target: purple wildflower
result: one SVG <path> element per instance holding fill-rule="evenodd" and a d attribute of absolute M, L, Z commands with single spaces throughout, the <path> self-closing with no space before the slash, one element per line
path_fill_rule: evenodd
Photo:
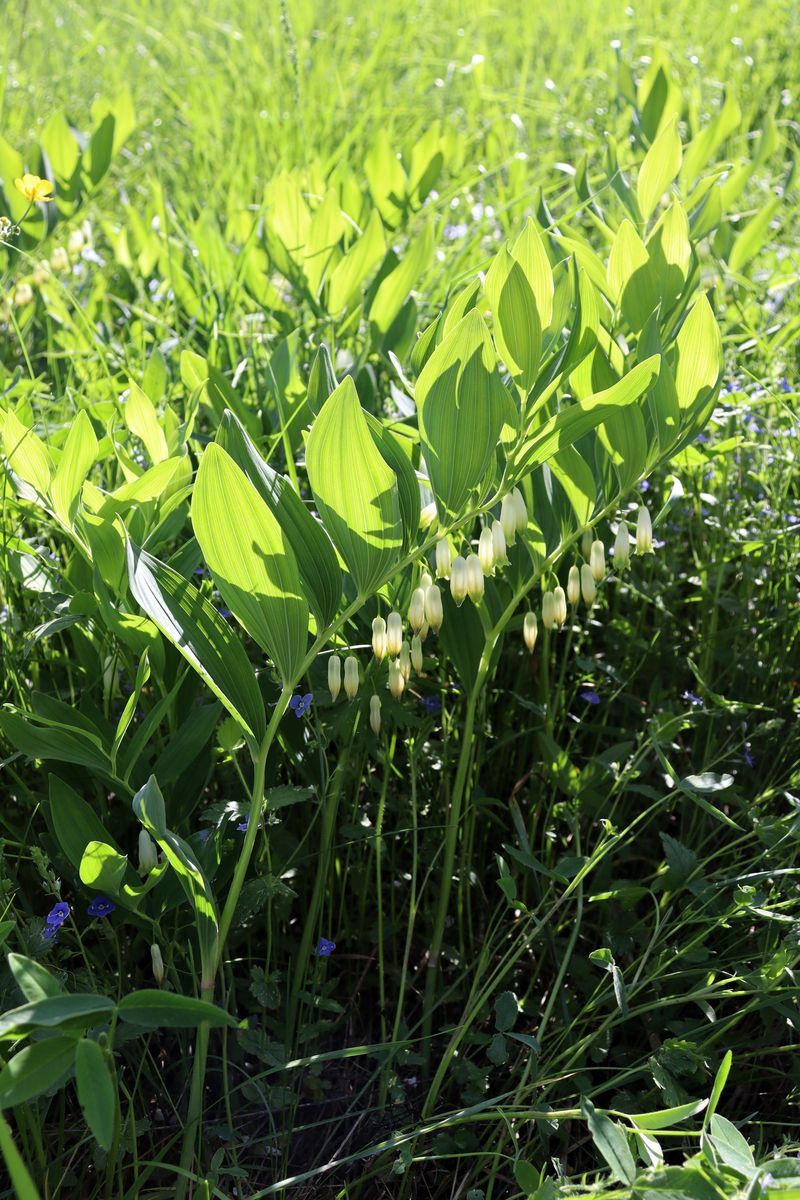
<path fill-rule="evenodd" d="M 599 694 L 593 689 L 587 688 L 580 692 L 580 698 L 585 702 L 593 706 L 598 706 L 601 702 Z"/>
<path fill-rule="evenodd" d="M 99 895 L 94 898 L 90 903 L 87 910 L 89 916 L 93 918 L 104 918 L 111 914 L 116 908 L 115 903 L 105 896 Z"/>
<path fill-rule="evenodd" d="M 688 690 L 687 690 L 682 693 L 682 699 L 688 701 L 693 706 L 702 706 L 703 702 L 702 699 L 695 694 Z"/>
<path fill-rule="evenodd" d="M 316 954 L 320 957 L 329 957 L 336 948 L 336 943 L 324 937 L 320 937 L 316 950 Z"/>
<path fill-rule="evenodd" d="M 57 930 L 61 927 L 70 915 L 70 906 L 65 902 L 62 901 L 55 904 L 51 911 L 47 914 L 46 921 L 47 925 Z"/>
<path fill-rule="evenodd" d="M 298 719 L 303 717 L 310 707 L 312 702 L 312 693 L 307 693 L 303 696 L 297 695 L 293 695 L 288 705 L 295 713 Z"/>
<path fill-rule="evenodd" d="M 432 714 L 439 712 L 441 709 L 441 702 L 439 698 L 435 696 L 424 696 L 420 698 L 419 702 L 426 711 Z"/>

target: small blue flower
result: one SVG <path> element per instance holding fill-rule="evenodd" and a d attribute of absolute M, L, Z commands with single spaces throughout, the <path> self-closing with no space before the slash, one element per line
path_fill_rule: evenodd
<path fill-rule="evenodd" d="M 439 712 L 441 709 L 441 702 L 439 698 L 435 696 L 422 696 L 419 701 L 420 705 L 428 712 L 432 714 Z"/>
<path fill-rule="evenodd" d="M 297 695 L 293 695 L 289 703 L 289 707 L 294 711 L 297 718 L 302 718 L 311 706 L 312 700 L 312 693 L 307 693 L 303 696 Z"/>
<path fill-rule="evenodd" d="M 580 698 L 585 702 L 593 706 L 597 706 L 601 703 L 601 699 L 598 693 L 594 689 L 588 688 L 581 691 Z"/>
<path fill-rule="evenodd" d="M 793 390 L 787 380 L 784 376 L 780 382 L 780 390 L 784 393 L 789 393 Z"/>
<path fill-rule="evenodd" d="M 754 768 L 755 765 L 755 761 L 750 750 L 749 745 L 746 745 L 743 753 L 743 759 L 748 768 Z"/>
<path fill-rule="evenodd" d="M 104 918 L 111 914 L 116 908 L 116 905 L 107 897 L 100 895 L 91 900 L 87 910 L 89 916 L 93 918 Z"/>
<path fill-rule="evenodd" d="M 65 902 L 62 901 L 55 904 L 51 911 L 47 914 L 46 921 L 47 925 L 57 930 L 61 927 L 70 915 L 70 906 Z"/>
<path fill-rule="evenodd" d="M 250 814 L 248 813 L 242 821 L 237 824 L 236 828 L 238 832 L 246 833 L 249 827 Z M 261 826 L 261 822 L 259 819 L 258 825 L 259 829 Z"/>
<path fill-rule="evenodd" d="M 320 937 L 316 950 L 316 954 L 321 957 L 329 957 L 336 948 L 336 943 L 324 937 Z"/>
<path fill-rule="evenodd" d="M 689 703 L 693 706 L 702 706 L 703 702 L 702 699 L 687 689 L 682 694 L 681 698 Z"/>
<path fill-rule="evenodd" d="M 60 927 L 55 925 L 46 925 L 41 934 L 42 940 L 45 944 L 56 944 L 58 933 Z"/>

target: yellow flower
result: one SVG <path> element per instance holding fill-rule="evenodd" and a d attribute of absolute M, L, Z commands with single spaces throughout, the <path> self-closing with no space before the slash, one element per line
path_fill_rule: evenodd
<path fill-rule="evenodd" d="M 53 186 L 51 182 L 33 174 L 25 174 L 21 179 L 17 178 L 14 183 L 18 191 L 30 202 L 43 202 L 52 198 Z"/>

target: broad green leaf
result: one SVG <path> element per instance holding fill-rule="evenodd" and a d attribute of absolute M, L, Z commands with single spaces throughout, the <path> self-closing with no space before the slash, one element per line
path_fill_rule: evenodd
<path fill-rule="evenodd" d="M 142 389 L 131 380 L 129 394 L 123 410 L 126 423 L 131 432 L 143 443 L 152 464 L 157 464 L 168 458 L 169 452 L 165 435 L 159 421 L 155 406 Z"/>
<path fill-rule="evenodd" d="M 640 477 L 644 471 L 647 462 L 648 444 L 645 424 L 641 409 L 633 404 L 609 415 L 598 428 L 598 438 L 608 454 L 617 474 L 620 493 L 626 493 Z"/>
<path fill-rule="evenodd" d="M 614 1177 L 620 1182 L 628 1185 L 632 1184 L 636 1174 L 635 1165 L 626 1136 L 621 1127 L 604 1114 L 598 1112 L 590 1101 L 584 1097 L 581 1103 L 581 1108 L 595 1146 L 609 1167 Z"/>
<path fill-rule="evenodd" d="M 659 302 L 659 294 L 657 282 L 647 250 L 631 221 L 626 218 L 620 225 L 610 252 L 607 271 L 609 287 L 614 298 L 619 305 L 626 320 L 635 332 L 640 331 Z"/>
<path fill-rule="evenodd" d="M 120 1019 L 128 1023 L 145 1028 L 193 1028 L 202 1023 L 207 1023 L 214 1028 L 236 1025 L 236 1020 L 223 1009 L 212 1003 L 191 997 L 187 997 L 154 989 L 136 991 L 124 997 L 117 1006 Z"/>
<path fill-rule="evenodd" d="M 85 1038 L 78 1041 L 75 1053 L 75 1067 L 77 1094 L 87 1124 L 99 1146 L 104 1150 L 108 1150 L 112 1144 L 117 1103 L 114 1084 L 102 1050 L 96 1042 Z"/>
<path fill-rule="evenodd" d="M 81 410 L 75 418 L 64 446 L 56 472 L 51 485 L 51 494 L 54 512 L 66 526 L 72 526 L 77 509 L 81 490 L 89 471 L 96 461 L 98 453 L 98 443 L 90 420 L 85 410 Z"/>
<path fill-rule="evenodd" d="M 752 1149 L 740 1131 L 728 1119 L 716 1113 L 710 1117 L 711 1136 L 709 1140 L 717 1157 L 727 1166 L 745 1178 L 749 1178 L 754 1171 L 756 1165 Z"/>
<path fill-rule="evenodd" d="M 303 595 L 297 562 L 290 541 L 270 507 L 265 503 L 245 474 L 219 444 L 211 443 L 204 452 L 196 478 L 192 504 L 192 522 L 196 536 L 223 599 L 247 631 L 270 656 L 285 683 L 293 683 L 307 649 L 308 605 Z"/>
<path fill-rule="evenodd" d="M 688 275 L 692 255 L 688 218 L 679 202 L 675 201 L 658 221 L 647 243 L 646 247 L 660 299 L 662 312 L 669 310 L 682 291 Z"/>
<path fill-rule="evenodd" d="M 38 1042 L 25 1047 L 14 1055 L 0 1073 L 0 1109 L 6 1109 L 31 1100 L 53 1087 L 72 1066 L 75 1052 L 75 1040 L 68 1037 L 57 1037 Z"/>
<path fill-rule="evenodd" d="M 720 331 L 706 295 L 701 294 L 682 326 L 676 340 L 676 354 L 675 381 L 678 400 L 681 409 L 702 407 L 713 394 L 720 377 L 722 352 Z"/>
<path fill-rule="evenodd" d="M 574 445 L 560 450 L 549 459 L 548 466 L 566 494 L 575 514 L 577 527 L 581 527 L 589 523 L 594 511 L 596 496 L 596 487 L 593 471 Z"/>
<path fill-rule="evenodd" d="M 116 897 L 121 892 L 128 865 L 128 858 L 99 838 L 93 838 L 84 844 L 79 865 L 79 873 L 81 881 L 88 886 Z"/>
<path fill-rule="evenodd" d="M 326 401 L 336 388 L 337 382 L 329 348 L 327 342 L 323 341 L 316 353 L 310 370 L 306 398 L 306 402 L 312 414 L 316 416 Z M 221 422 L 216 438 L 250 477 L 244 463 L 239 460 L 220 432 L 224 426 L 234 419 L 226 414 Z"/>
<path fill-rule="evenodd" d="M 403 306 L 412 288 L 430 262 L 433 254 L 433 235 L 432 226 L 429 222 L 420 234 L 415 235 L 406 248 L 403 257 L 397 266 L 380 283 L 369 310 L 370 321 L 381 334 L 386 334 Z"/>
<path fill-rule="evenodd" d="M 108 997 L 92 994 L 60 994 L 41 998 L 5 1012 L 0 1016 L 0 1037 L 34 1028 L 56 1028 L 63 1025 L 86 1027 L 95 1024 L 114 1009 L 113 1003 Z"/>
<path fill-rule="evenodd" d="M 733 1052 L 729 1049 L 725 1053 L 715 1076 L 704 1120 L 704 1126 L 707 1126 L 714 1114 L 730 1073 L 733 1060 Z"/>
<path fill-rule="evenodd" d="M 728 137 L 738 130 L 742 119 L 742 114 L 737 99 L 730 90 L 726 90 L 724 101 L 718 114 L 692 141 L 687 148 L 684 156 L 681 177 L 682 184 L 687 188 L 693 183 L 714 154 Z"/>
<path fill-rule="evenodd" d="M 511 254 L 521 265 L 534 296 L 539 320 L 540 330 L 544 331 L 550 326 L 553 310 L 554 287 L 552 268 L 539 230 L 533 219 L 528 217 L 522 231 L 512 246 Z"/>
<path fill-rule="evenodd" d="M 17 985 L 21 990 L 27 1001 L 31 1002 L 62 994 L 63 990 L 55 976 L 43 965 L 23 955 L 11 952 L 7 957 L 8 966 Z"/>
<path fill-rule="evenodd" d="M 658 1130 L 671 1128 L 692 1116 L 697 1115 L 705 1109 L 708 1102 L 704 1100 L 693 1101 L 677 1106 L 659 1111 L 628 1114 L 629 1118 L 636 1127 L 647 1130 Z"/>
<path fill-rule="evenodd" d="M 429 358 L 416 384 L 415 392 L 424 457 L 433 491 L 442 515 L 460 516 L 472 492 L 483 483 L 504 430 L 512 428 L 516 420 L 516 410 L 498 375 L 494 351 L 483 317 L 477 309 L 472 309 L 444 339 Z"/>
<path fill-rule="evenodd" d="M 637 197 L 640 209 L 645 222 L 649 220 L 661 197 L 677 176 L 681 168 L 682 150 L 677 124 L 677 116 L 673 116 L 663 126 L 646 154 L 639 171 L 637 183 Z"/>
<path fill-rule="evenodd" d="M 757 212 L 737 235 L 728 258 L 728 268 L 733 273 L 740 273 L 762 248 L 770 233 L 773 218 L 784 201 L 782 196 L 774 196 Z"/>
<path fill-rule="evenodd" d="M 372 437 L 351 377 L 347 375 L 328 400 L 315 420 L 308 438 L 306 454 L 308 477 L 324 525 L 341 554 L 361 593 L 367 595 L 375 589 L 397 560 L 403 541 L 403 529 L 396 475 L 382 457 Z"/>
<path fill-rule="evenodd" d="M 31 486 L 42 496 L 47 495 L 53 471 L 51 459 L 45 445 L 36 434 L 22 423 L 13 411 L 8 411 L 4 414 L 3 427 L 3 443 L 5 454 L 11 468 L 23 481 Z"/>
<path fill-rule="evenodd" d="M 372 195 L 381 216 L 392 227 L 396 225 L 402 213 L 406 198 L 408 186 L 407 177 L 399 158 L 392 150 L 385 132 L 381 131 L 376 138 L 364 161 L 364 169 Z"/>
<path fill-rule="evenodd" d="M 399 499 L 404 531 L 404 547 L 408 549 L 419 529 L 421 503 L 419 482 L 410 457 L 401 444 L 409 441 L 384 425 L 369 412 L 364 413 L 372 437 L 382 457 L 396 475 Z"/>
<path fill-rule="evenodd" d="M 11 744 L 29 758 L 44 760 L 53 759 L 64 762 L 71 762 L 91 769 L 107 777 L 110 773 L 110 762 L 102 749 L 79 729 L 52 728 L 45 724 L 39 724 L 34 717 L 7 709 L 0 713 L 0 729 Z"/>
<path fill-rule="evenodd" d="M 248 408 L 239 395 L 220 371 L 201 356 L 192 351 L 184 350 L 181 355 L 180 362 L 181 378 L 190 393 L 204 399 L 214 412 L 218 421 L 222 419 L 226 409 L 232 410 L 245 427 L 251 436 L 257 437 L 261 430 L 261 422 L 259 416 Z"/>
<path fill-rule="evenodd" d="M 279 474 L 266 463 L 233 413 L 226 413 L 217 431 L 217 441 L 245 474 L 280 525 L 294 553 L 299 573 L 308 602 L 320 628 L 327 626 L 337 613 L 341 592 L 341 570 L 332 544 L 325 531 L 294 490 L 289 480 Z"/>
<path fill-rule="evenodd" d="M 68 785 L 51 773 L 49 777 L 49 793 L 50 817 L 56 837 L 63 852 L 74 868 L 80 869 L 85 849 L 89 843 L 96 840 L 109 841 L 109 835 L 103 824 L 90 805 Z"/>
<path fill-rule="evenodd" d="M 541 328 L 536 301 L 522 267 L 504 245 L 495 257 L 485 279 L 484 288 L 492 309 L 495 342 L 508 370 L 524 393 L 529 392 L 536 380 L 541 350 Z"/>
<path fill-rule="evenodd" d="M 260 742 L 266 730 L 264 705 L 253 668 L 234 630 L 200 592 L 182 576 L 129 541 L 127 547 L 129 583 L 134 597 L 153 622 L 195 669 L 251 738 Z"/>
<path fill-rule="evenodd" d="M 519 1013 L 519 1003 L 516 995 L 510 991 L 505 991 L 498 996 L 494 1003 L 495 1019 L 495 1028 L 498 1032 L 503 1033 L 510 1031 L 516 1023 Z"/>
<path fill-rule="evenodd" d="M 329 189 L 314 211 L 310 223 L 305 248 L 304 269 L 307 281 L 312 292 L 316 294 L 324 277 L 334 251 L 349 226 L 341 210 L 337 189 Z"/>
<path fill-rule="evenodd" d="M 370 273 L 383 259 L 386 249 L 383 227 L 377 209 L 373 209 L 362 234 L 355 243 L 351 245 L 332 272 L 328 289 L 327 310 L 331 315 L 336 315 L 346 308 L 359 292 L 361 286 Z"/>

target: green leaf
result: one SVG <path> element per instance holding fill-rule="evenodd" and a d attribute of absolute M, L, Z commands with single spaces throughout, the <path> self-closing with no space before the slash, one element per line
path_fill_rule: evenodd
<path fill-rule="evenodd" d="M 31 1002 L 63 994 L 63 989 L 54 975 L 43 965 L 23 955 L 11 952 L 7 957 L 8 966 L 17 985 L 21 990 L 27 1001 Z"/>
<path fill-rule="evenodd" d="M 404 448 L 403 443 L 408 447 L 409 440 L 383 425 L 378 418 L 367 412 L 364 412 L 371 436 L 383 459 L 396 475 L 399 500 L 404 532 L 404 548 L 409 549 L 419 529 L 421 503 L 419 482 L 410 457 Z"/>
<path fill-rule="evenodd" d="M 120 1019 L 128 1023 L 145 1028 L 192 1028 L 206 1022 L 213 1028 L 237 1025 L 236 1020 L 221 1008 L 209 1002 L 154 989 L 136 991 L 124 997 L 117 1006 Z"/>
<path fill-rule="evenodd" d="M 519 1012 L 519 1003 L 515 994 L 509 990 L 500 994 L 495 1001 L 494 1007 L 495 1015 L 495 1027 L 498 1032 L 503 1033 L 510 1031 L 516 1023 Z"/>
<path fill-rule="evenodd" d="M 584 1098 L 581 1103 L 581 1109 L 596 1148 L 608 1165 L 614 1177 L 620 1182 L 628 1185 L 632 1184 L 636 1174 L 636 1168 L 626 1136 L 622 1129 L 606 1115 L 598 1113 L 589 1099 Z"/>
<path fill-rule="evenodd" d="M 57 1037 L 38 1042 L 25 1047 L 14 1055 L 0 1073 L 0 1109 L 6 1109 L 32 1100 L 55 1085 L 72 1066 L 75 1052 L 75 1040 L 68 1037 Z"/>
<path fill-rule="evenodd" d="M 482 315 L 474 308 L 448 334 L 429 358 L 417 382 L 415 390 L 423 452 L 432 488 L 442 515 L 460 516 L 472 492 L 483 483 L 504 430 L 511 429 L 516 420 L 516 410 L 498 375 L 493 347 Z"/>
<path fill-rule="evenodd" d="M 216 965 L 218 934 L 218 921 L 213 893 L 203 870 L 191 846 L 167 828 L 164 800 L 155 777 L 151 776 L 133 798 L 133 810 L 142 825 L 158 844 L 176 874 L 193 908 L 205 979 L 213 981 Z"/>
<path fill-rule="evenodd" d="M 56 472 L 51 485 L 51 494 L 54 512 L 66 526 L 71 526 L 75 518 L 82 486 L 98 455 L 98 443 L 90 420 L 85 410 L 81 410 L 77 415 L 68 434 Z"/>
<path fill-rule="evenodd" d="M 91 839 L 84 845 L 79 866 L 79 873 L 81 881 L 88 886 L 116 897 L 120 894 L 128 867 L 128 858 L 101 839 Z"/>
<path fill-rule="evenodd" d="M 308 606 L 303 594 L 295 555 L 281 524 L 239 467 L 220 445 L 213 443 L 204 452 L 196 479 L 192 504 L 192 518 L 195 534 L 223 599 L 247 631 L 271 657 L 285 684 L 294 682 L 307 648 Z"/>
<path fill-rule="evenodd" d="M 609 287 L 614 298 L 618 303 L 624 317 L 634 332 L 640 331 L 658 304 L 660 297 L 656 275 L 652 267 L 648 252 L 631 221 L 626 218 L 620 225 L 610 252 L 607 271 Z"/>
<path fill-rule="evenodd" d="M 724 1117 L 715 1113 L 710 1119 L 711 1136 L 709 1140 L 717 1157 L 729 1167 L 745 1178 L 749 1178 L 756 1166 L 753 1152 L 747 1141 L 736 1127 Z"/>
<path fill-rule="evenodd" d="M 165 434 L 159 422 L 157 413 L 154 405 L 144 391 L 131 380 L 129 395 L 124 408 L 124 417 L 129 429 L 143 443 L 152 464 L 160 463 L 170 457 Z"/>
<path fill-rule="evenodd" d="M 639 171 L 637 183 L 637 196 L 640 209 L 645 222 L 649 220 L 661 197 L 680 172 L 682 157 L 682 147 L 677 125 L 677 116 L 673 115 L 663 126 L 646 154 Z"/>
<path fill-rule="evenodd" d="M 328 400 L 315 420 L 308 438 L 306 454 L 308 477 L 325 527 L 336 545 L 362 594 L 370 594 L 379 584 L 397 560 L 403 541 L 403 530 L 397 478 L 380 453 L 372 437 L 351 377 L 347 375 Z"/>
<path fill-rule="evenodd" d="M 9 410 L 2 415 L 3 425 L 3 441 L 4 451 L 11 468 L 23 481 L 31 486 L 42 496 L 47 495 L 53 471 L 50 455 L 41 439 L 30 429 L 21 422 L 14 412 Z"/>
<path fill-rule="evenodd" d="M 704 1120 L 704 1127 L 706 1127 L 715 1113 L 717 1106 L 730 1072 L 733 1060 L 732 1050 L 728 1050 L 725 1054 L 715 1076 Z"/>
<path fill-rule="evenodd" d="M 316 352 L 309 375 L 306 402 L 312 414 L 316 416 L 326 401 L 336 388 L 337 382 L 328 342 L 323 341 Z M 233 446 L 228 443 L 229 437 L 222 433 L 225 426 L 230 429 L 237 418 L 226 413 L 217 432 L 217 440 L 239 464 L 254 484 L 257 485 L 245 462 L 236 454 Z M 258 454 L 253 446 L 253 453 Z M 263 462 L 259 454 L 258 459 Z"/>
<path fill-rule="evenodd" d="M 771 224 L 776 213 L 784 201 L 783 196 L 774 196 L 765 204 L 759 210 L 736 236 L 728 260 L 729 270 L 733 273 L 740 273 L 762 248 L 770 234 Z"/>
<path fill-rule="evenodd" d="M 50 817 L 56 837 L 63 852 L 74 868 L 79 869 L 87 846 L 92 841 L 109 841 L 109 836 L 102 822 L 88 803 L 70 787 L 57 777 L 51 774 L 49 780 Z"/>
<path fill-rule="evenodd" d="M 113 1002 L 106 997 L 93 994 L 76 995 L 72 994 L 59 994 L 44 997 L 3 1013 L 0 1017 L 0 1036 L 33 1028 L 54 1028 L 64 1025 L 77 1025 L 84 1028 L 96 1023 L 100 1018 L 113 1010 Z"/>
<path fill-rule="evenodd" d="M 696 1101 L 691 1101 L 681 1105 L 659 1111 L 628 1114 L 630 1119 L 636 1127 L 646 1130 L 656 1130 L 667 1129 L 703 1111 L 706 1107 L 708 1102 L 704 1099 Z"/>
<path fill-rule="evenodd" d="M 330 624 L 337 612 L 341 596 L 342 576 L 336 553 L 327 534 L 294 490 L 289 480 L 279 474 L 266 463 L 235 416 L 228 411 L 219 425 L 217 441 L 242 470 L 281 526 L 294 552 L 301 581 L 311 609 L 321 629 Z"/>
<path fill-rule="evenodd" d="M 433 238 L 432 225 L 428 223 L 422 233 L 415 236 L 406 248 L 404 256 L 398 265 L 380 283 L 369 310 L 370 323 L 382 334 L 386 334 L 403 306 L 409 293 L 423 271 L 429 265 L 433 252 Z"/>
<path fill-rule="evenodd" d="M 706 295 L 702 294 L 697 300 L 681 328 L 676 339 L 677 361 L 675 371 L 675 379 L 678 401 L 681 409 L 691 408 L 696 410 L 705 406 L 711 400 L 720 377 L 722 361 L 721 335 Z"/>
<path fill-rule="evenodd" d="M 129 541 L 127 545 L 129 582 L 134 597 L 154 623 L 195 669 L 251 738 L 260 743 L 266 730 L 264 705 L 253 669 L 235 632 L 198 590 L 182 576 Z"/>
<path fill-rule="evenodd" d="M 507 247 L 503 247 L 495 258 L 486 276 L 484 288 L 492 308 L 495 341 L 507 368 L 524 393 L 530 391 L 536 379 L 541 351 L 541 328 L 536 301 L 523 269 L 519 262 L 512 257 Z"/>
<path fill-rule="evenodd" d="M 327 310 L 333 317 L 346 308 L 355 297 L 365 279 L 384 257 L 386 249 L 383 227 L 377 209 L 373 209 L 361 236 L 347 251 L 331 273 L 327 302 Z"/>
<path fill-rule="evenodd" d="M 115 1088 L 102 1050 L 95 1041 L 80 1039 L 75 1050 L 75 1068 L 78 1099 L 87 1124 L 99 1146 L 104 1150 L 109 1150 L 112 1144 L 117 1103 Z"/>
<path fill-rule="evenodd" d="M 539 229 L 533 219 L 528 216 L 522 231 L 511 248 L 511 254 L 521 265 L 534 296 L 539 320 L 540 331 L 546 330 L 552 321 L 554 286 L 552 270 Z"/>

